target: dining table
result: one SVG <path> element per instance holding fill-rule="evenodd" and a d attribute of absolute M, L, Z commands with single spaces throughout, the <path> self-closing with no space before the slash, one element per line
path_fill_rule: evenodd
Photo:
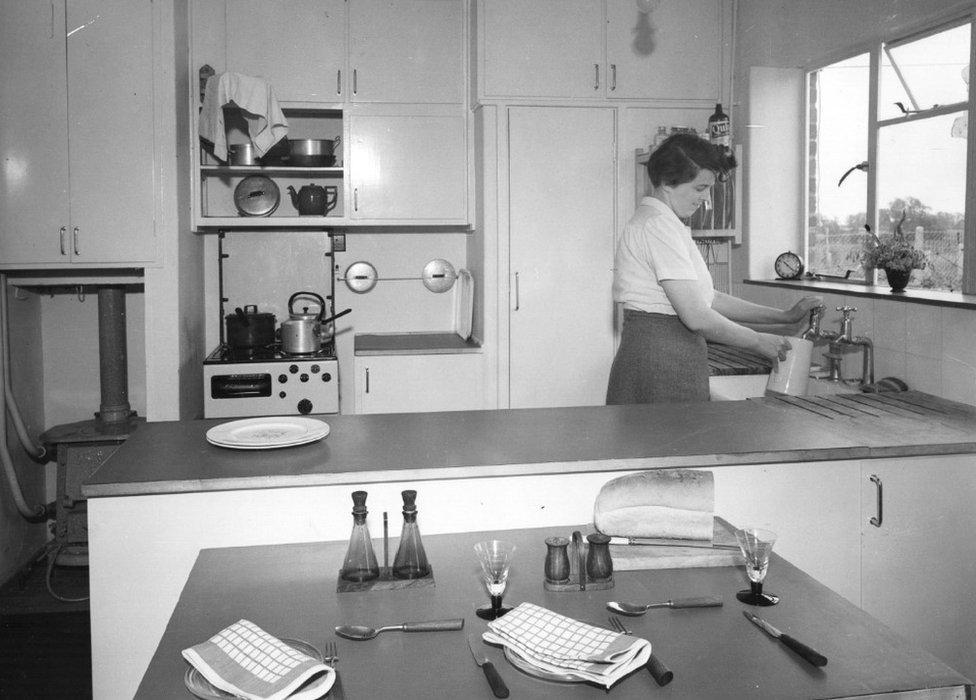
<path fill-rule="evenodd" d="M 338 681 L 327 697 L 348 699 L 417 698 L 493 698 L 492 688 L 471 655 L 467 636 L 484 634 L 489 623 L 475 613 L 488 599 L 474 547 L 478 542 L 498 538 L 516 546 L 503 602 L 508 607 L 527 602 L 591 625 L 610 628 L 608 601 L 646 603 L 684 597 L 718 596 L 722 606 L 682 609 L 656 608 L 639 617 L 619 617 L 631 634 L 649 641 L 654 655 L 674 673 L 671 682 L 661 686 L 645 668 L 638 668 L 607 689 L 592 683 L 544 679 L 511 665 L 501 648 L 475 640 L 502 677 L 513 698 L 721 698 L 968 698 L 973 690 L 971 681 L 773 552 L 764 586 L 781 599 L 775 606 L 759 608 L 738 601 L 735 593 L 750 586 L 743 564 L 641 570 L 613 571 L 610 587 L 545 587 L 546 538 L 592 532 L 592 525 L 469 532 L 426 536 L 421 539 L 431 567 L 430 579 L 388 589 L 346 590 L 339 577 L 347 547 L 345 541 L 312 542 L 201 549 L 137 692 L 137 699 L 192 697 L 184 682 L 189 666 L 180 653 L 243 618 L 278 637 L 301 640 L 320 650 L 336 643 Z M 339 638 L 336 625 L 380 626 L 448 618 L 462 618 L 463 629 L 427 632 L 388 631 L 364 642 Z M 827 665 L 816 667 L 747 620 L 743 612 L 752 612 L 827 657 Z M 373 542 L 381 565 L 396 550 L 398 539 Z"/>

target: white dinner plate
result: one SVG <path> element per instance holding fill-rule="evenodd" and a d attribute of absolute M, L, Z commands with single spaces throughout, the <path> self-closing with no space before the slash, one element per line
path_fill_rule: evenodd
<path fill-rule="evenodd" d="M 280 416 L 244 419 L 221 424 L 207 430 L 206 437 L 209 442 L 218 446 L 239 449 L 269 449 L 302 445 L 322 439 L 330 433 L 329 424 L 316 419 L 296 416 Z"/>

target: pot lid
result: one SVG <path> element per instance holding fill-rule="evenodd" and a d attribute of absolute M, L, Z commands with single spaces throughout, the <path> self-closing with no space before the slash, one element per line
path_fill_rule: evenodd
<path fill-rule="evenodd" d="M 235 205 L 240 213 L 245 216 L 268 216 L 275 211 L 280 201 L 280 192 L 276 182 L 265 176 L 250 176 L 245 178 L 235 187 L 234 198 Z"/>

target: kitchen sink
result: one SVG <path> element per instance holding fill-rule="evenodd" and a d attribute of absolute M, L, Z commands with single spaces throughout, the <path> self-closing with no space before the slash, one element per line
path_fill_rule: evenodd
<path fill-rule="evenodd" d="M 749 375 L 715 376 L 710 377 L 710 392 L 712 401 L 732 401 L 764 396 L 769 374 L 751 374 Z M 806 395 L 818 396 L 853 393 L 858 393 L 857 387 L 843 382 L 830 381 L 822 378 L 810 377 Z"/>

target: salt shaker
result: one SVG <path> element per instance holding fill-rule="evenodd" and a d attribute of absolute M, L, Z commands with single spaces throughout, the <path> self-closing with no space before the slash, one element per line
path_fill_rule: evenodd
<path fill-rule="evenodd" d="M 568 538 L 557 536 L 546 538 L 547 550 L 544 573 L 546 581 L 550 583 L 566 583 L 570 577 L 570 563 L 567 550 L 569 542 Z"/>

